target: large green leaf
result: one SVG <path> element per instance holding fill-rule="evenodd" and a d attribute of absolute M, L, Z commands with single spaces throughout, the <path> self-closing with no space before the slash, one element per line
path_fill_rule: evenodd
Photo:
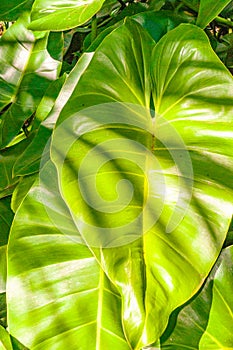
<path fill-rule="evenodd" d="M 3 0 L 1 1 L 0 12 L 0 16 L 1 20 L 6 21 L 14 21 L 20 16 L 22 12 L 29 11 L 31 8 L 34 1 L 35 0 L 23 0 L 25 1 L 19 0 L 13 0 L 9 1 L 7 0 Z"/>
<path fill-rule="evenodd" d="M 120 320 L 121 304 L 120 297 L 114 288 L 107 279 L 103 271 L 86 246 L 80 243 L 81 239 L 68 210 L 59 193 L 54 166 L 50 163 L 45 166 L 41 173 L 40 184 L 37 182 L 32 188 L 17 212 L 12 228 L 9 242 L 8 255 L 8 281 L 7 285 L 8 317 L 9 330 L 12 335 L 32 350 L 72 349 L 76 350 L 80 349 L 100 350 L 104 349 L 123 350 L 131 349 L 124 338 Z M 46 182 L 50 178 L 50 183 Z"/>
<path fill-rule="evenodd" d="M 171 311 L 186 301 L 197 292 L 213 265 L 224 241 L 232 214 L 232 172 L 233 168 L 232 149 L 232 120 L 233 102 L 232 77 L 213 52 L 206 36 L 202 30 L 192 25 L 182 25 L 166 34 L 152 50 L 153 42 L 144 30 L 134 21 L 126 20 L 125 24 L 114 31 L 103 40 L 61 114 L 53 136 L 52 149 L 52 158 L 57 167 L 62 194 L 84 239 L 96 255 L 111 281 L 117 286 L 123 301 L 123 322 L 126 335 L 134 349 L 151 344 L 161 335 L 165 328 Z M 151 118 L 149 111 L 151 92 L 155 109 L 155 118 Z"/>
<path fill-rule="evenodd" d="M 218 15 L 219 15 L 222 10 L 232 1 L 230 0 L 200 0 L 200 4 L 199 8 L 197 21 L 196 24 L 202 28 L 205 28 L 208 24 L 210 22 Z"/>
<path fill-rule="evenodd" d="M 24 13 L 17 22 L 8 29 L 1 39 L 0 44 L 0 57 L 1 61 L 0 72 L 0 80 L 1 84 L 0 91 L 0 110 L 2 110 L 0 118 L 0 147 L 6 146 L 18 133 L 23 124 L 27 119 L 32 116 L 36 109 L 50 82 L 56 79 L 60 69 L 61 63 L 50 56 L 47 49 L 49 34 L 45 32 L 40 34 L 37 38 L 33 32 L 26 29 L 30 21 L 28 13 Z M 62 49 L 59 43 L 60 50 Z"/>
<path fill-rule="evenodd" d="M 32 22 L 29 26 L 30 29 L 37 30 L 52 30 L 56 31 L 65 30 L 81 25 L 86 22 L 94 15 L 99 11 L 103 4 L 105 0 L 93 0 L 89 1 L 83 0 L 69 0 L 65 2 L 65 4 L 63 0 L 35 0 L 32 9 Z"/>
<path fill-rule="evenodd" d="M 163 337 L 162 349 L 183 349 L 188 348 L 204 350 L 209 349 L 229 349 L 233 348 L 232 326 L 233 318 L 233 285 L 232 281 L 233 277 L 233 245 L 223 250 L 216 266 L 211 273 L 203 289 L 190 304 L 184 307 L 180 312 L 174 328 L 172 322 Z"/>

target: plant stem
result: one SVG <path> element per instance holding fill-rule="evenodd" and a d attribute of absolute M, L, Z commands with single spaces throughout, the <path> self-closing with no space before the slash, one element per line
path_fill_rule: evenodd
<path fill-rule="evenodd" d="M 233 22 L 227 19 L 217 16 L 215 19 L 217 23 L 224 24 L 229 27 L 232 28 L 233 28 Z"/>
<path fill-rule="evenodd" d="M 93 42 L 97 36 L 97 17 L 95 14 L 92 18 L 91 27 L 91 42 Z"/>

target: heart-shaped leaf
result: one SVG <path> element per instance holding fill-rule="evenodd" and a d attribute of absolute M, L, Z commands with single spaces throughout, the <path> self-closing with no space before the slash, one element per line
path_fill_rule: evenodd
<path fill-rule="evenodd" d="M 7 288 L 9 332 L 32 350 L 42 349 L 49 350 L 55 346 L 61 349 L 99 349 L 130 350 L 122 330 L 120 317 L 121 305 L 120 297 L 114 287 L 107 279 L 103 271 L 86 246 L 81 243 L 81 239 L 68 210 L 59 193 L 56 177 L 56 171 L 52 163 L 46 164 L 41 173 L 40 183 L 36 182 L 33 186 L 18 210 L 12 227 L 8 251 L 8 279 Z"/>
<path fill-rule="evenodd" d="M 65 2 L 65 4 L 63 0 L 35 0 L 32 9 L 32 22 L 29 26 L 30 29 L 35 30 L 50 30 L 57 31 L 66 30 L 83 24 L 86 22 L 100 10 L 105 0 L 91 0 L 87 1 L 83 0 L 69 0 Z"/>
<path fill-rule="evenodd" d="M 62 194 L 83 237 L 113 283 L 117 286 L 123 300 L 123 323 L 127 338 L 135 350 L 150 344 L 160 337 L 165 328 L 171 311 L 194 295 L 204 281 L 219 253 L 227 232 L 232 213 L 232 174 L 233 170 L 232 147 L 232 118 L 233 104 L 232 77 L 213 52 L 206 36 L 201 29 L 189 24 L 181 25 L 164 36 L 156 46 L 144 29 L 133 21 L 127 19 L 126 23 L 107 36 L 97 49 L 90 63 L 62 112 L 53 136 L 52 149 L 52 158 L 57 167 Z M 148 109 L 154 105 L 155 115 Z"/>

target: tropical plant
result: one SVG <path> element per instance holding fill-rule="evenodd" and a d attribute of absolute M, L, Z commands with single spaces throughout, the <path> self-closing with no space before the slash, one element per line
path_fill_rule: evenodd
<path fill-rule="evenodd" d="M 0 349 L 10 350 L 19 349 L 129 350 L 150 349 L 233 349 L 232 323 L 233 319 L 233 249 L 232 245 L 233 143 L 232 131 L 233 121 L 232 49 L 233 1 L 212 0 L 158 1 L 139 2 L 107 0 L 75 1 L 46 0 L 4 1 L 0 7 L 0 19 L 4 25 L 4 33 L 0 40 L 0 170 L 0 238 Z"/>

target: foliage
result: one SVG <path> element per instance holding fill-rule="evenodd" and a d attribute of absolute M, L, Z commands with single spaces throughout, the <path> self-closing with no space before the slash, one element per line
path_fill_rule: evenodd
<path fill-rule="evenodd" d="M 232 135 L 233 113 L 232 63 L 233 43 L 233 1 L 204 0 L 153 0 L 142 2 L 106 0 L 78 1 L 43 0 L 11 1 L 3 0 L 0 7 L 3 34 L 0 40 L 0 170 L 0 244 L 0 349 L 8 350 L 23 349 L 90 349 L 137 350 L 149 347 L 153 349 L 233 349 L 232 323 L 233 305 L 232 197 L 233 149 Z"/>

